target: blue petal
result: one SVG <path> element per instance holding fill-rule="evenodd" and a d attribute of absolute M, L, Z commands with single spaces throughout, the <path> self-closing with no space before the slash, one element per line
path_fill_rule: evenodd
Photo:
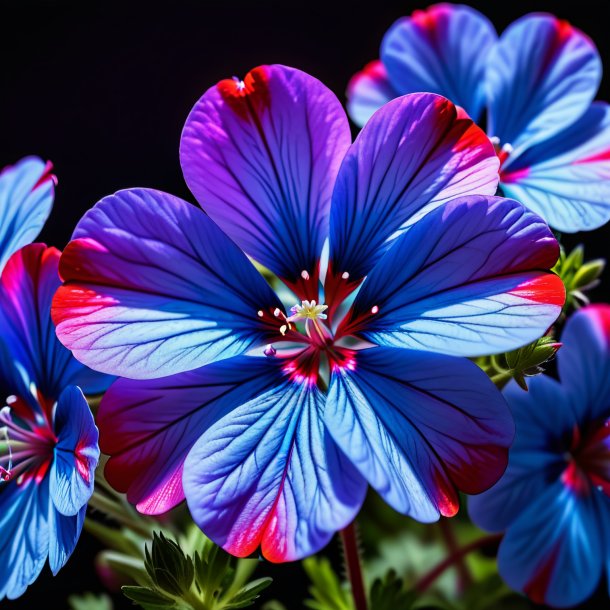
<path fill-rule="evenodd" d="M 570 317 L 562 333 L 561 340 L 563 346 L 557 357 L 559 374 L 565 391 L 572 396 L 579 422 L 593 422 L 603 417 L 607 417 L 608 405 L 610 405 L 610 306 L 605 304 L 595 304 L 580 310 Z"/>
<path fill-rule="evenodd" d="M 318 80 L 299 70 L 278 65 L 256 67 L 241 81 L 225 79 L 207 91 L 194 107 L 186 123 L 181 141 L 180 156 L 185 178 L 194 195 L 211 218 L 245 251 L 293 286 L 302 299 L 318 299 L 318 264 L 324 242 L 328 234 L 328 218 L 332 191 L 339 166 L 351 141 L 347 118 L 336 96 Z M 301 275 L 304 270 L 311 278 L 304 283 Z"/>
<path fill-rule="evenodd" d="M 50 473 L 50 492 L 54 505 L 61 514 L 68 516 L 76 515 L 87 502 L 92 494 L 94 485 L 94 473 L 99 459 L 98 432 L 87 402 L 80 389 L 74 385 L 64 390 L 60 396 L 56 407 L 54 421 L 54 430 L 57 437 L 57 441 L 54 452 L 54 459 Z"/>
<path fill-rule="evenodd" d="M 506 466 L 508 449 L 513 437 L 513 424 L 506 402 L 485 374 L 469 360 L 409 350 L 386 348 L 374 348 L 356 352 L 351 367 L 334 369 L 325 414 L 325 422 L 329 431 L 341 449 L 369 482 L 394 509 L 425 522 L 434 521 L 441 515 L 452 516 L 458 511 L 458 490 L 477 492 L 486 489 L 499 479 Z"/>
<path fill-rule="evenodd" d="M 498 565 L 500 573 L 510 587 L 528 594 L 535 602 L 557 607 L 567 607 L 576 605 L 592 595 L 600 579 L 603 560 L 600 532 L 600 510 L 607 510 L 607 498 L 604 506 L 600 501 L 601 495 L 577 496 L 559 482 L 550 486 L 532 501 L 531 505 L 509 528 L 500 546 L 498 557 Z"/>
<path fill-rule="evenodd" d="M 527 150 L 513 162 L 506 163 L 501 172 L 501 186 L 505 195 L 515 198 L 540 215 L 554 228 L 563 232 L 572 232 L 595 229 L 605 224 L 610 218 L 610 105 L 596 101 L 579 120 L 553 137 Z"/>
<path fill-rule="evenodd" d="M 50 167 L 37 157 L 26 157 L 13 166 L 5 168 L 0 174 L 0 272 L 13 253 L 36 238 L 47 219 L 52 208 L 54 197 L 54 179 L 48 172 Z"/>
<path fill-rule="evenodd" d="M 234 555 L 247 557 L 260 546 L 264 557 L 275 562 L 295 560 L 316 552 L 328 543 L 334 532 L 344 527 L 353 520 L 364 498 L 366 484 L 338 449 L 326 431 L 322 421 L 323 397 L 317 387 L 286 379 L 283 383 L 235 409 L 205 432 L 186 458 L 183 480 L 187 502 L 194 520 L 210 538 Z"/>
<path fill-rule="evenodd" d="M 87 507 L 83 506 L 77 514 L 69 516 L 65 516 L 55 509 L 52 503 L 49 506 L 49 526 L 50 530 L 49 551 L 49 564 L 54 577 L 65 564 L 73 552 L 81 533 L 85 518 Z"/>
<path fill-rule="evenodd" d="M 486 76 L 489 104 L 489 135 L 498 137 L 502 144 L 510 144 L 513 148 L 512 156 L 516 157 L 524 150 L 553 136 L 570 125 L 585 112 L 594 98 L 601 79 L 602 69 L 600 57 L 592 41 L 568 23 L 548 14 L 530 14 L 510 25 L 490 52 Z"/>
<path fill-rule="evenodd" d="M 79 360 L 97 370 L 131 378 L 154 378 L 189 370 L 240 354 L 270 337 L 279 337 L 278 322 L 272 311 L 283 306 L 267 283 L 239 249 L 202 211 L 171 195 L 148 189 L 133 189 L 119 192 L 104 199 L 83 217 L 61 259 L 60 274 L 66 283 L 58 290 L 53 303 L 53 316 L 59 338 Z"/>
<path fill-rule="evenodd" d="M 49 545 L 48 510 L 49 503 L 48 494 L 48 485 L 45 478 L 40 485 L 31 479 L 22 485 L 18 485 L 14 482 L 0 484 L 0 531 L 4 532 L 0 540 L 0 599 L 14 599 L 22 595 L 28 586 L 34 582 L 42 570 L 47 557 Z"/>
<path fill-rule="evenodd" d="M 558 246 L 547 225 L 538 217 L 516 202 L 503 198 L 475 196 L 455 200 L 432 212 L 407 229 L 368 276 L 338 332 L 359 335 L 376 344 L 434 351 L 448 354 L 470 356 L 502 352 L 522 346 L 541 336 L 559 315 L 565 299 L 565 291 L 561 280 L 553 274 L 542 271 L 553 266 L 558 256 Z"/>
<path fill-rule="evenodd" d="M 158 514 L 166 512 L 184 500 L 182 473 L 186 456 L 204 431 L 215 421 L 237 406 L 247 402 L 277 386 L 282 381 L 283 373 L 274 360 L 256 357 L 240 356 L 191 371 L 155 380 L 117 380 L 103 397 L 97 416 L 102 441 L 101 448 L 110 457 L 105 468 L 106 478 L 116 490 L 127 493 L 128 500 L 137 506 L 139 511 L 148 514 Z"/>
<path fill-rule="evenodd" d="M 568 397 L 563 386 L 550 377 L 539 375 L 528 380 L 529 391 L 525 391 L 513 382 L 503 391 L 515 420 L 516 436 L 510 451 L 508 468 L 500 481 L 489 490 L 469 499 L 468 507 L 471 518 L 480 527 L 489 531 L 504 531 L 543 493 L 552 482 L 558 480 L 566 465 L 563 453 L 568 450 L 576 421 L 573 401 Z"/>
<path fill-rule="evenodd" d="M 46 400 L 55 401 L 66 386 L 84 380 L 89 381 L 83 389 L 101 391 L 109 385 L 111 378 L 89 370 L 74 358 L 70 352 L 57 339 L 51 316 L 51 305 L 54 294 L 61 283 L 58 273 L 60 252 L 54 248 L 48 248 L 43 244 L 31 244 L 21 249 L 10 258 L 2 274 L 0 282 L 0 335 L 10 355 L 20 372 L 26 388 L 33 384 Z M 30 393 L 12 392 L 24 398 Z"/>
<path fill-rule="evenodd" d="M 425 10 L 418 10 L 410 17 L 399 19 L 386 33 L 381 46 L 381 58 L 387 70 L 391 84 L 401 94 L 426 91 L 443 95 L 465 110 L 475 122 L 479 119 L 485 102 L 484 79 L 486 63 L 490 50 L 497 38 L 494 28 L 488 19 L 477 11 L 467 6 L 442 3 L 432 6 Z"/>
<path fill-rule="evenodd" d="M 422 93 L 407 95 L 392 101 L 376 112 L 365 126 L 348 152 L 339 172 L 332 202 L 330 232 L 330 267 L 332 277 L 340 277 L 347 273 L 351 282 L 356 282 L 366 275 L 387 249 L 394 238 L 418 217 L 460 195 L 479 194 L 495 194 L 498 182 L 498 159 L 489 140 L 482 131 L 468 119 L 459 118 L 454 105 L 440 96 Z"/>

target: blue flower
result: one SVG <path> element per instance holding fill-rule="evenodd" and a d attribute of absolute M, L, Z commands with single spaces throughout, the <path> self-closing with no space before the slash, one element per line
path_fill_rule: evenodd
<path fill-rule="evenodd" d="M 498 557 L 500 573 L 511 587 L 524 592 L 537 602 L 559 607 L 575 606 L 590 596 L 599 583 L 602 573 L 610 570 L 610 305 L 594 305 L 579 311 L 568 322 L 562 336 L 563 348 L 558 352 L 559 382 L 547 376 L 539 376 L 529 380 L 529 393 L 512 384 L 505 392 L 515 420 L 516 440 L 510 451 L 508 470 L 494 488 L 469 500 L 469 512 L 475 523 L 490 531 L 505 531 Z"/>
<path fill-rule="evenodd" d="M 63 566 L 74 549 L 82 528 L 87 502 L 93 490 L 95 468 L 99 459 L 98 434 L 91 412 L 79 386 L 94 392 L 102 391 L 108 385 L 105 376 L 90 371 L 75 360 L 56 338 L 50 315 L 51 299 L 60 282 L 58 274 L 59 251 L 40 244 L 31 244 L 17 251 L 9 260 L 0 278 L 0 391 L 6 406 L 0 412 L 0 528 L 3 533 L 0 542 L 0 598 L 18 598 L 37 577 L 47 560 L 54 574 Z"/>
<path fill-rule="evenodd" d="M 363 125 L 377 108 L 397 96 L 418 91 L 429 91 L 446 96 L 477 122 L 487 110 L 487 132 L 494 143 L 501 161 L 500 186 L 504 195 L 515 198 L 540 215 L 553 227 L 566 233 L 598 228 L 610 219 L 610 105 L 593 101 L 601 79 L 602 67 L 598 52 L 590 39 L 567 22 L 548 14 L 536 13 L 528 15 L 511 24 L 499 38 L 490 22 L 476 10 L 464 5 L 438 4 L 397 21 L 388 31 L 381 44 L 380 60 L 372 62 L 353 78 L 348 87 L 348 111 L 357 125 Z"/>
<path fill-rule="evenodd" d="M 488 488 L 504 471 L 513 422 L 499 391 L 466 356 L 506 350 L 536 339 L 558 316 L 565 297 L 561 280 L 548 271 L 558 256 L 558 245 L 544 221 L 514 201 L 495 197 L 498 161 L 488 138 L 446 99 L 433 94 L 408 95 L 383 107 L 351 145 L 347 118 L 335 96 L 316 79 L 295 69 L 275 65 L 256 68 L 242 81 L 228 79 L 209 89 L 196 104 L 185 126 L 180 149 L 185 179 L 207 213 L 173 196 L 149 189 L 129 189 L 105 198 L 83 217 L 61 259 L 60 272 L 65 281 L 54 299 L 53 312 L 59 338 L 88 366 L 130 378 L 117 381 L 103 398 L 98 417 L 101 449 L 110 455 L 106 478 L 144 513 L 163 513 L 186 498 L 193 517 L 208 536 L 235 555 L 246 556 L 260 549 L 272 561 L 294 560 L 317 551 L 358 513 L 368 482 L 397 510 L 426 522 L 458 511 L 458 489 L 471 492 Z M 272 271 L 291 292 L 290 313 L 245 253 Z"/>

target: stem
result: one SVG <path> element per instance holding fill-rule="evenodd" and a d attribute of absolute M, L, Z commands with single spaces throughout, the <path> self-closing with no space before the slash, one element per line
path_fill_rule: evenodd
<path fill-rule="evenodd" d="M 89 506 L 96 509 L 115 520 L 115 521 L 147 539 L 151 537 L 151 529 L 144 524 L 138 522 L 130 516 L 125 513 L 115 502 L 96 491 L 94 491 L 89 501 Z"/>
<path fill-rule="evenodd" d="M 452 524 L 448 519 L 442 518 L 439 522 L 439 527 L 446 546 L 451 556 L 455 555 L 461 551 L 453 529 Z M 458 592 L 461 593 L 472 583 L 472 577 L 463 556 L 456 559 L 456 568 L 458 572 Z"/>
<path fill-rule="evenodd" d="M 465 556 L 474 551 L 499 542 L 502 536 L 501 534 L 493 534 L 478 539 L 467 545 L 459 549 L 440 563 L 434 568 L 426 574 L 416 583 L 415 588 L 419 593 L 423 593 L 449 568 L 456 562 L 460 560 Z"/>
<path fill-rule="evenodd" d="M 349 581 L 351 585 L 352 593 L 356 610 L 367 610 L 368 606 L 363 578 L 360 555 L 357 541 L 355 523 L 353 522 L 340 532 Z"/>

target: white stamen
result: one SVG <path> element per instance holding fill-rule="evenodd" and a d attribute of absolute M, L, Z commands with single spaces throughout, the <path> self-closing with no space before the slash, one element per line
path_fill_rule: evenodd
<path fill-rule="evenodd" d="M 379 311 L 379 307 L 376 305 L 371 308 L 371 313 L 373 314 L 377 314 Z"/>
<path fill-rule="evenodd" d="M 499 147 L 500 143 L 500 138 L 496 136 L 489 137 L 491 142 L 494 146 L 495 147 Z"/>
<path fill-rule="evenodd" d="M 341 277 L 343 280 L 347 280 L 349 277 L 349 272 L 346 271 L 342 273 Z"/>
<path fill-rule="evenodd" d="M 261 310 L 260 309 L 257 313 L 258 316 L 262 318 L 264 314 L 265 313 Z"/>
<path fill-rule="evenodd" d="M 274 311 L 274 315 L 275 317 L 279 317 L 281 314 L 281 310 L 278 308 L 277 307 Z"/>
<path fill-rule="evenodd" d="M 305 270 L 304 269 L 301 273 L 301 277 L 305 280 L 309 280 L 310 278 L 310 277 L 309 273 Z"/>
<path fill-rule="evenodd" d="M 288 327 L 287 325 L 282 325 L 280 328 L 280 334 L 281 332 L 282 336 L 286 336 L 285 335 L 287 331 Z"/>
<path fill-rule="evenodd" d="M 513 152 L 514 148 L 511 144 L 507 143 L 502 146 L 502 152 L 503 152 L 509 155 Z"/>
<path fill-rule="evenodd" d="M 304 300 L 301 304 L 297 304 L 291 308 L 292 315 L 286 319 L 290 322 L 297 320 L 307 320 L 326 319 L 327 315 L 323 313 L 328 307 L 327 305 L 319 304 L 314 300 Z"/>

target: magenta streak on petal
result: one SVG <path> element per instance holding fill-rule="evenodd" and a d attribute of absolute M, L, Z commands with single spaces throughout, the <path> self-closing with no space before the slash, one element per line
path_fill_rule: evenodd
<path fill-rule="evenodd" d="M 601 152 L 582 159 L 575 160 L 572 164 L 574 165 L 578 165 L 592 163 L 597 163 L 606 161 L 610 161 L 610 149 Z"/>
<path fill-rule="evenodd" d="M 504 172 L 501 171 L 500 175 L 500 179 L 501 183 L 514 183 L 519 182 L 527 178 L 530 173 L 530 168 L 524 168 L 519 170 Z"/>
<path fill-rule="evenodd" d="M 42 174 L 38 180 L 32 188 L 32 192 L 47 182 L 51 180 L 56 187 L 58 183 L 57 177 L 51 173 L 53 169 L 53 164 L 51 161 L 47 161 L 44 169 Z"/>

